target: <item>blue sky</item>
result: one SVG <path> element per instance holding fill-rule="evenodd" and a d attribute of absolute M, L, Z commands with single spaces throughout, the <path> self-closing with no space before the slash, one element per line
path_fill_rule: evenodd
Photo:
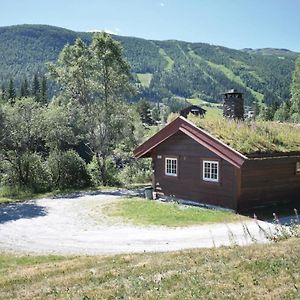
<path fill-rule="evenodd" d="M 104 30 L 127 36 L 134 36 L 157 40 L 174 39 L 195 42 L 204 42 L 238 49 L 247 47 L 256 48 L 269 47 L 286 48 L 300 52 L 300 40 L 299 36 L 300 22 L 300 0 L 294 0 L 157 0 L 79 0 L 0 0 L 0 26 L 20 24 L 48 24 L 79 31 Z"/>

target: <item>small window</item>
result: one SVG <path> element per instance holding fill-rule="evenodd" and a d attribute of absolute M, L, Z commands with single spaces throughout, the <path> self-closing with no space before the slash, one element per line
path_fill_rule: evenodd
<path fill-rule="evenodd" d="M 203 161 L 203 180 L 207 181 L 218 182 L 219 180 L 219 162 L 217 161 Z"/>
<path fill-rule="evenodd" d="M 296 162 L 296 174 L 300 174 L 300 162 Z"/>
<path fill-rule="evenodd" d="M 166 158 L 165 161 L 165 175 L 172 176 L 177 176 L 177 158 Z"/>

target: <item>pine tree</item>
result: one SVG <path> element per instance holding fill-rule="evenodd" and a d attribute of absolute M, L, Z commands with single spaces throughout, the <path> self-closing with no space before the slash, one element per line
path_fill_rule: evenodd
<path fill-rule="evenodd" d="M 47 104 L 48 100 L 47 89 L 47 80 L 45 76 L 43 76 L 41 81 L 40 88 L 41 86 L 40 91 L 40 100 L 42 104 Z"/>
<path fill-rule="evenodd" d="M 22 81 L 20 91 L 20 96 L 22 97 L 26 97 L 30 96 L 30 93 L 28 83 L 27 78 L 26 78 Z"/>
<path fill-rule="evenodd" d="M 35 74 L 33 78 L 32 87 L 32 95 L 38 103 L 40 100 L 40 85 L 39 80 L 37 74 Z"/>
<path fill-rule="evenodd" d="M 1 89 L 1 94 L 0 99 L 5 100 L 7 100 L 7 93 L 6 88 L 4 84 L 2 84 Z"/>
<path fill-rule="evenodd" d="M 7 93 L 8 95 L 7 94 L 8 100 L 12 103 L 16 102 L 15 101 L 16 95 L 16 93 L 13 80 L 11 79 L 10 79 Z"/>

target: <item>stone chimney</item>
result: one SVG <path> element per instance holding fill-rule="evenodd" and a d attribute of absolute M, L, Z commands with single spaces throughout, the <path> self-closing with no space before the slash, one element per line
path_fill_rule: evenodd
<path fill-rule="evenodd" d="M 224 94 L 223 115 L 228 118 L 242 120 L 244 119 L 244 105 L 243 94 L 234 89 L 232 89 L 225 93 Z"/>

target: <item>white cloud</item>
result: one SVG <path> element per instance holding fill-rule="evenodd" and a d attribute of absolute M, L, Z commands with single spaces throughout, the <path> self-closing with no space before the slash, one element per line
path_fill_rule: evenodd
<path fill-rule="evenodd" d="M 166 4 L 162 2 L 161 1 L 159 5 L 162 7 L 166 6 L 164 5 Z"/>

